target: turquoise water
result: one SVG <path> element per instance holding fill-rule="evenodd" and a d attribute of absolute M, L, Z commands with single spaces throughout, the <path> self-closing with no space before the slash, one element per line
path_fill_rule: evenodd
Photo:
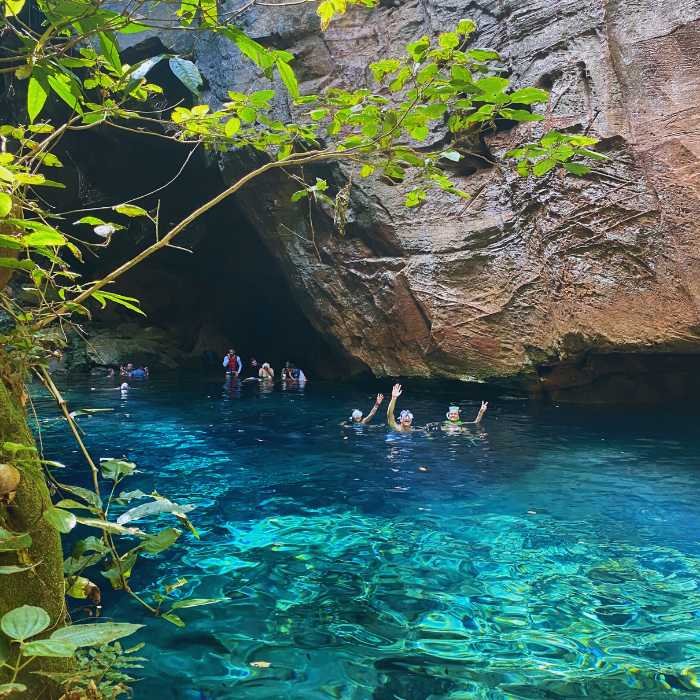
<path fill-rule="evenodd" d="M 137 385 L 124 400 L 106 379 L 69 385 L 71 407 L 112 407 L 114 411 L 80 419 L 95 456 L 128 456 L 142 470 L 125 488 L 157 492 L 197 508 L 190 514 L 202 534 L 200 542 L 187 534 L 164 556 L 142 560 L 133 577 L 134 588 L 148 591 L 184 575 L 183 596 L 227 598 L 216 606 L 181 610 L 185 630 L 149 617 L 121 595 L 106 595 L 105 616 L 146 623 L 149 664 L 135 690 L 135 698 L 253 698 L 419 700 L 437 698 L 662 698 L 699 692 L 700 661 L 700 435 L 697 412 L 672 407 L 644 410 L 558 407 L 493 396 L 482 430 L 471 436 L 438 434 L 388 435 L 381 423 L 359 431 L 338 426 L 355 406 L 367 411 L 377 390 L 390 386 L 337 387 L 309 382 L 304 391 L 228 390 L 220 380 L 151 381 Z M 478 396 L 463 399 L 454 388 L 408 385 L 399 404 L 412 409 L 418 424 L 440 419 L 451 402 L 460 401 L 468 415 L 476 412 Z M 62 421 L 54 421 L 49 403 L 38 401 L 47 455 L 68 464 L 73 479 L 85 481 L 85 469 Z"/>

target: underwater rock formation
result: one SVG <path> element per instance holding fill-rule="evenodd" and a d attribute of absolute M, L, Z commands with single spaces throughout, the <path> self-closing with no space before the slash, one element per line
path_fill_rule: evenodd
<path fill-rule="evenodd" d="M 592 363 L 576 375 L 589 354 L 688 354 L 700 353 L 700 268 L 698 264 L 700 204 L 700 65 L 695 57 L 700 37 L 700 2 L 660 3 L 649 0 L 541 0 L 476 2 L 394 0 L 371 11 L 355 9 L 320 33 L 314 7 L 253 8 L 243 16 L 243 26 L 261 42 L 292 50 L 304 93 L 331 85 L 368 84 L 367 62 L 391 55 L 422 34 L 436 34 L 468 15 L 480 25 L 473 44 L 501 51 L 514 87 L 532 83 L 552 91 L 544 122 L 514 127 L 507 124 L 486 138 L 456 169 L 457 184 L 474 195 L 468 203 L 437 193 L 418 211 L 403 208 L 404 189 L 378 181 L 355 181 L 346 235 L 339 235 L 328 213 L 288 201 L 296 183 L 280 174 L 256 181 L 238 195 L 237 202 L 283 270 L 294 298 L 318 332 L 331 336 L 349 357 L 380 375 L 516 380 L 547 391 L 589 382 Z M 586 178 L 551 176 L 527 181 L 491 161 L 516 143 L 549 128 L 576 130 L 601 137 L 601 150 L 611 157 Z M 228 89 L 259 89 L 267 84 L 228 41 L 192 33 L 191 49 L 206 80 L 210 101 L 224 101 Z M 225 179 L 231 181 L 249 164 L 241 154 L 228 154 L 219 162 Z M 316 171 L 339 187 L 347 182 L 349 172 L 341 165 Z M 278 103 L 280 116 L 290 116 L 290 105 Z M 438 129 L 431 142 L 444 142 L 447 135 Z M 564 362 L 566 372 L 550 371 Z"/>

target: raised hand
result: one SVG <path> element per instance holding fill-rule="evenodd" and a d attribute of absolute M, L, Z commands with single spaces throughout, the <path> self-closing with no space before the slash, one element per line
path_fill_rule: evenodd
<path fill-rule="evenodd" d="M 480 412 L 485 413 L 488 407 L 488 402 L 482 401 L 481 406 Z"/>
<path fill-rule="evenodd" d="M 402 389 L 401 385 L 397 383 L 392 389 L 392 398 L 397 399 L 402 393 Z"/>
<path fill-rule="evenodd" d="M 381 393 L 379 393 L 376 398 L 376 405 L 378 406 L 382 403 L 384 399 L 384 395 Z"/>

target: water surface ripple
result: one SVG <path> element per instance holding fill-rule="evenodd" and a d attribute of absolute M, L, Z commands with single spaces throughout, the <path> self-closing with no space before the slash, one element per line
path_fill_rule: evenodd
<path fill-rule="evenodd" d="M 182 575 L 189 579 L 182 596 L 227 598 L 217 606 L 181 610 L 188 626 L 182 631 L 161 620 L 148 619 L 124 597 L 107 595 L 106 611 L 115 618 L 146 621 L 149 663 L 135 692 L 136 698 L 210 699 L 217 698 L 316 698 L 402 700 L 489 698 L 661 698 L 695 694 L 700 690 L 700 497 L 697 411 L 545 407 L 514 399 L 493 399 L 482 430 L 466 437 L 440 434 L 392 436 L 380 425 L 354 431 L 337 425 L 356 406 L 366 409 L 376 388 L 342 387 L 309 383 L 304 391 L 231 390 L 218 381 L 142 382 L 123 400 L 105 379 L 69 385 L 72 407 L 113 407 L 115 411 L 81 419 L 96 456 L 128 456 L 142 470 L 127 488 L 151 489 L 197 507 L 192 515 L 203 536 L 198 541 L 188 535 L 164 556 L 142 560 L 133 585 L 152 591 Z M 37 401 L 48 456 L 67 463 L 73 479 L 84 479 L 84 468 L 65 428 L 46 401 Z M 442 418 L 448 404 L 461 399 L 453 389 L 408 387 L 401 404 L 411 407 L 419 423 Z M 460 400 L 467 413 L 476 412 L 476 397 Z"/>

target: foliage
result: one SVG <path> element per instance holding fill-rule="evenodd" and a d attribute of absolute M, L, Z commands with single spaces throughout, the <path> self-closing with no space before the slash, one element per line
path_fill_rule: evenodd
<path fill-rule="evenodd" d="M 50 470 L 61 465 L 44 461 L 55 502 L 43 511 L 41 521 L 63 535 L 80 528 L 92 533 L 78 540 L 63 563 L 67 596 L 99 605 L 99 586 L 90 578 L 97 574 L 173 625 L 185 625 L 177 610 L 219 602 L 212 599 L 180 598 L 184 578 L 147 595 L 132 591 L 129 578 L 140 559 L 165 552 L 183 537 L 183 529 L 199 537 L 188 516 L 191 506 L 175 503 L 155 492 L 124 491 L 121 484 L 136 472 L 136 464 L 116 457 L 95 463 L 82 440 L 76 412 L 70 412 L 47 371 L 48 360 L 62 347 L 64 328 L 92 315 L 92 308 L 115 304 L 141 314 L 139 300 L 107 289 L 132 267 L 166 246 L 196 219 L 257 177 L 276 168 L 298 183 L 291 202 L 332 208 L 342 234 L 353 180 L 339 184 L 334 195 L 326 178 L 305 179 L 301 165 L 342 161 L 360 178 L 375 178 L 391 184 L 408 184 L 404 204 L 411 209 L 422 206 L 436 189 L 466 200 L 470 195 L 448 168 L 470 153 L 473 145 L 503 122 L 540 123 L 549 93 L 533 86 L 513 89 L 496 52 L 470 46 L 477 25 L 465 18 L 451 31 L 412 41 L 401 54 L 371 63 L 372 87 L 327 88 L 316 94 L 302 95 L 290 52 L 261 45 L 235 25 L 236 16 L 222 12 L 214 0 L 180 0 L 173 29 L 210 32 L 231 43 L 267 77 L 282 83 L 296 115 L 289 122 L 278 119 L 275 107 L 281 96 L 273 87 L 248 93 L 229 90 L 227 102 L 215 108 L 199 100 L 204 80 L 191 56 L 163 53 L 130 65 L 121 60 L 119 37 L 160 27 L 138 10 L 143 3 L 106 3 L 90 0 L 36 0 L 44 18 L 41 29 L 23 20 L 25 0 L 4 0 L 0 28 L 3 50 L 0 72 L 26 89 L 26 123 L 0 124 L 0 305 L 12 322 L 0 338 L 3 352 L 19 377 L 33 371 L 56 400 L 89 466 L 92 488 L 58 482 Z M 90 213 L 69 226 L 65 217 L 43 205 L 42 188 L 63 186 L 50 175 L 63 165 L 55 150 L 67 131 L 77 135 L 93 129 L 118 129 L 153 135 L 222 152 L 234 149 L 257 152 L 262 163 L 163 233 L 157 211 L 135 204 L 140 198 L 118 203 L 99 216 Z M 12 651 L 0 659 L 10 682 L 0 686 L 0 694 L 19 691 L 18 674 L 38 656 L 76 658 L 78 671 L 58 678 L 72 692 L 98 692 L 116 698 L 131 679 L 122 671 L 139 662 L 113 641 L 137 626 L 112 623 L 74 625 L 54 630 L 48 638 L 36 638 L 48 630 L 48 615 L 38 607 L 25 606 L 7 613 L 0 624 Z M 530 143 L 521 144 L 506 154 L 520 176 L 587 175 L 600 155 L 594 137 L 549 130 Z M 98 253 L 134 219 L 153 227 L 155 242 L 99 280 L 84 282 L 74 269 L 86 250 Z M 27 556 L 33 534 L 13 531 L 0 521 L 0 550 L 16 560 L 0 569 L 0 577 L 30 574 L 36 563 Z M 164 90 L 150 79 L 154 67 L 164 63 L 193 96 L 191 102 L 154 112 L 152 98 Z M 322 29 L 353 5 L 373 6 L 376 0 L 322 0 L 316 5 Z M 19 466 L 26 457 L 27 446 L 3 443 L 1 457 Z M 23 286 L 23 304 L 2 289 L 12 273 Z"/>
<path fill-rule="evenodd" d="M 106 700 L 114 700 L 118 698 L 131 695 L 130 687 L 137 679 L 130 675 L 134 670 L 142 669 L 145 659 L 136 655 L 143 647 L 143 642 L 125 650 L 119 642 L 102 646 L 76 650 L 75 659 L 75 670 L 71 672 L 45 672 L 41 674 L 59 683 L 65 689 L 64 700 L 82 700 L 86 698 L 102 698 Z"/>
<path fill-rule="evenodd" d="M 25 605 L 7 612 L 0 619 L 0 629 L 5 637 L 0 637 L 0 667 L 8 670 L 11 675 L 9 682 L 0 684 L 0 696 L 26 691 L 26 685 L 17 682 L 20 672 L 29 666 L 36 658 L 45 657 L 55 658 L 76 657 L 79 648 L 97 646 L 102 647 L 132 634 L 143 626 L 134 624 L 105 622 L 99 624 L 75 625 L 56 629 L 48 637 L 36 638 L 50 627 L 50 618 L 47 612 L 40 607 Z"/>

